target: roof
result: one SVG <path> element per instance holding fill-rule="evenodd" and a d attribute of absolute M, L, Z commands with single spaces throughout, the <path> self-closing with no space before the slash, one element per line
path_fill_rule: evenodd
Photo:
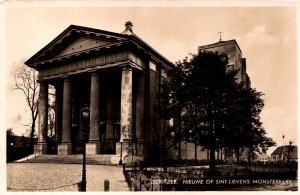
<path fill-rule="evenodd" d="M 200 46 L 199 45 L 199 49 L 205 49 L 203 50 L 213 48 L 226 45 L 231 44 L 236 44 L 240 52 L 242 53 L 242 52 L 236 40 L 234 38 L 233 40 L 221 41 L 214 43 L 206 45 Z"/>
<path fill-rule="evenodd" d="M 290 153 L 291 158 L 297 159 L 297 154 L 298 154 L 297 150 L 297 146 L 289 145 L 283 145 L 285 146 L 280 146 L 275 149 L 272 153 L 271 156 L 275 155 L 284 154 L 286 156 L 288 156 L 289 151 Z"/>
<path fill-rule="evenodd" d="M 270 157 L 266 154 L 268 153 L 263 152 L 265 153 L 259 154 L 256 156 L 259 158 L 268 158 Z"/>
<path fill-rule="evenodd" d="M 36 68 L 37 64 L 42 61 L 41 60 L 41 56 L 45 55 L 45 53 L 58 46 L 63 41 L 68 39 L 72 33 L 80 33 L 82 32 L 91 36 L 100 37 L 98 36 L 103 36 L 108 37 L 111 39 L 118 40 L 118 45 L 127 43 L 131 43 L 137 47 L 144 50 L 146 52 L 155 57 L 170 67 L 172 66 L 172 63 L 140 38 L 133 33 L 129 33 L 126 30 L 121 33 L 117 33 L 93 28 L 86 27 L 74 25 L 71 25 L 67 28 L 55 38 L 44 47 L 25 62 L 25 64 L 29 66 L 29 67 Z M 83 52 L 80 53 L 84 53 L 84 50 Z"/>

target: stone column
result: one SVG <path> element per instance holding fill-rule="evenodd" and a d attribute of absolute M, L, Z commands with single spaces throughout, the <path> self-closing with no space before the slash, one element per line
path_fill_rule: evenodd
<path fill-rule="evenodd" d="M 72 122 L 72 84 L 69 78 L 65 78 L 64 80 L 63 91 L 63 103 L 62 130 L 62 141 L 60 145 L 58 147 L 58 155 L 70 155 L 72 152 L 71 138 Z"/>
<path fill-rule="evenodd" d="M 55 112 L 55 126 L 56 134 L 55 132 L 56 137 L 56 141 L 57 143 L 61 143 L 62 139 L 62 100 L 63 96 L 62 92 L 62 86 L 60 83 L 56 85 L 55 98 L 56 107 Z"/>
<path fill-rule="evenodd" d="M 145 102 L 145 75 L 143 74 L 139 74 L 141 75 L 138 75 L 137 83 L 136 106 L 136 136 L 138 143 L 137 149 L 137 153 L 140 155 L 143 155 L 143 151 L 144 133 L 144 118 L 145 112 L 144 114 Z"/>
<path fill-rule="evenodd" d="M 100 128 L 99 118 L 100 114 L 99 108 L 100 104 L 100 78 L 99 73 L 95 72 L 91 73 L 91 84 L 90 103 L 90 130 L 89 141 L 86 145 L 86 153 L 89 154 L 99 154 L 100 152 L 99 130 Z"/>
<path fill-rule="evenodd" d="M 39 104 L 39 110 L 38 108 L 39 113 L 38 140 L 38 142 L 34 149 L 35 153 L 40 154 L 46 154 L 47 152 L 47 144 L 46 144 L 48 124 L 48 84 L 41 82 L 40 85 Z"/>
<path fill-rule="evenodd" d="M 114 148 L 115 150 L 115 135 L 114 128 L 113 124 L 115 115 L 114 100 L 114 93 L 113 85 L 108 85 L 112 87 L 107 88 L 107 92 L 106 103 L 107 107 L 106 112 L 106 131 L 104 143 L 105 145 L 105 152 L 108 153 L 115 153 Z"/>
<path fill-rule="evenodd" d="M 120 156 L 124 164 L 125 163 L 126 163 L 125 155 L 129 152 L 128 147 L 132 137 L 132 79 L 132 67 L 130 66 L 126 66 L 122 68 L 121 79 L 121 93 L 120 124 L 120 143 L 116 143 L 116 154 Z M 131 157 L 127 156 L 127 160 L 131 159 Z"/>
<path fill-rule="evenodd" d="M 121 123 L 120 121 L 121 129 L 120 142 L 131 139 L 132 127 L 131 120 L 132 122 L 132 68 L 130 67 L 124 67 L 122 71 L 121 86 Z"/>

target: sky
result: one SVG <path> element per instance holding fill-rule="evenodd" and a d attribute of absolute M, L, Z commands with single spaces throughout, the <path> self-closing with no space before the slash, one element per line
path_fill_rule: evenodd
<path fill-rule="evenodd" d="M 124 23 L 130 20 L 133 24 L 133 32 L 145 41 L 172 62 L 181 60 L 190 53 L 195 53 L 198 46 L 217 42 L 219 38 L 218 32 L 222 31 L 222 40 L 228 40 L 235 39 L 238 43 L 247 62 L 247 72 L 251 79 L 252 87 L 264 93 L 265 107 L 261 114 L 261 119 L 268 135 L 276 141 L 278 145 L 286 144 L 290 141 L 297 142 L 297 38 L 296 33 L 297 11 L 295 7 L 278 6 L 274 7 L 249 7 L 245 6 L 237 7 L 204 7 L 200 6 L 148 7 L 132 7 L 128 6 L 120 7 L 91 7 L 83 6 L 73 7 L 69 4 L 62 7 L 58 4 L 54 7 L 49 5 L 21 6 L 7 6 L 1 10 L 1 60 L 2 85 L 6 88 L 12 83 L 9 73 L 9 69 L 14 63 L 18 63 L 23 59 L 28 59 L 52 40 L 71 24 L 95 28 L 115 32 L 122 32 L 125 28 Z M 3 107 L 2 111 L 5 128 L 13 128 L 18 135 L 25 132 L 23 125 L 29 119 L 29 113 L 24 100 L 20 93 L 10 91 L 5 89 L 6 93 L 2 101 Z M 281 139 L 284 134 L 286 139 Z"/>

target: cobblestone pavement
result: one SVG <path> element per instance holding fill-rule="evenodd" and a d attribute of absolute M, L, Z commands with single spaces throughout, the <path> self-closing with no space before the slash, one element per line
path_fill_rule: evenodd
<path fill-rule="evenodd" d="M 8 163 L 7 166 L 7 191 L 78 191 L 77 183 L 81 181 L 82 173 L 82 165 L 78 164 L 60 164 L 38 163 Z M 87 191 L 104 191 L 104 180 L 107 179 L 110 181 L 110 191 L 129 191 L 129 189 L 122 171 L 122 167 L 117 166 L 97 165 L 87 165 L 87 177 Z"/>

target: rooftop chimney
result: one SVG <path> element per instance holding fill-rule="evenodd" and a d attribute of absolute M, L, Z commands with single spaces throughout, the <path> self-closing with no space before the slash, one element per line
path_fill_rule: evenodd
<path fill-rule="evenodd" d="M 126 29 L 121 33 L 123 34 L 132 35 L 133 33 L 132 27 L 133 27 L 132 23 L 129 21 L 125 23 L 125 25 Z"/>
<path fill-rule="evenodd" d="M 126 30 L 128 30 L 132 32 L 132 28 L 133 26 L 131 22 L 129 21 L 125 23 Z"/>

